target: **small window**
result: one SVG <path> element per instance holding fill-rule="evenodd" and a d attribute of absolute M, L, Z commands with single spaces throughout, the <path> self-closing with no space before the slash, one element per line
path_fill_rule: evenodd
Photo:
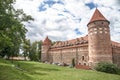
<path fill-rule="evenodd" d="M 92 31 L 92 29 L 89 30 Z"/>
<path fill-rule="evenodd" d="M 104 32 L 107 34 L 107 31 Z"/>
<path fill-rule="evenodd" d="M 84 60 L 84 56 L 82 56 L 82 60 Z"/>
<path fill-rule="evenodd" d="M 93 32 L 96 34 L 97 34 L 97 31 Z"/>
<path fill-rule="evenodd" d="M 99 30 L 102 30 L 102 28 L 99 28 Z"/>
<path fill-rule="evenodd" d="M 90 33 L 91 36 L 93 33 Z"/>
<path fill-rule="evenodd" d="M 100 33 L 103 33 L 101 30 Z"/>
<path fill-rule="evenodd" d="M 104 28 L 104 30 L 107 30 L 107 28 Z"/>
<path fill-rule="evenodd" d="M 97 30 L 97 28 L 94 28 L 94 30 Z"/>
<path fill-rule="evenodd" d="M 86 63 L 83 64 L 86 65 Z"/>

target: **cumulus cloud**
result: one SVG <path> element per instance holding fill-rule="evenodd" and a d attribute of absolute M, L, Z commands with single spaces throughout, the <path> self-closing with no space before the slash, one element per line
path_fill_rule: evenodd
<path fill-rule="evenodd" d="M 28 32 L 26 35 L 32 42 L 38 40 L 42 40 L 47 36 L 49 36 L 50 39 L 55 41 L 58 40 L 66 40 L 75 38 L 79 37 L 84 36 L 87 34 L 87 24 L 92 16 L 96 6 L 111 23 L 110 25 L 112 40 L 120 42 L 119 35 L 120 37 L 120 18 L 119 13 L 120 15 L 120 9 L 117 4 L 115 0 L 16 0 L 15 8 L 18 8 L 23 9 L 25 13 L 32 16 L 35 20 L 29 24 L 27 23 L 25 23 L 27 30 L 28 28 Z"/>

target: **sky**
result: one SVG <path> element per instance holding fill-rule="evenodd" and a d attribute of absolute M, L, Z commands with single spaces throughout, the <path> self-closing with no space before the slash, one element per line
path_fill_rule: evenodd
<path fill-rule="evenodd" d="M 47 35 L 52 41 L 63 41 L 78 38 L 87 35 L 88 33 L 87 25 L 91 18 L 96 8 L 97 7 L 102 14 L 110 21 L 110 30 L 111 38 L 113 41 L 120 42 L 120 9 L 119 0 L 118 1 L 116 0 L 16 0 L 16 2 L 14 6 L 17 9 L 23 9 L 23 10 L 26 14 L 31 15 L 34 19 L 34 21 L 32 21 L 29 23 L 24 23 L 25 26 L 28 30 L 26 37 L 31 40 L 31 42 L 37 41 L 44 40 Z"/>

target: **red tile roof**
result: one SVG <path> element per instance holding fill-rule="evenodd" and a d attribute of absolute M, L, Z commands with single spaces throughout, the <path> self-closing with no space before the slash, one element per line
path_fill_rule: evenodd
<path fill-rule="evenodd" d="M 55 43 L 52 47 L 52 48 L 59 47 L 71 46 L 75 45 L 88 43 L 88 35 L 84 36 L 86 37 L 82 37 L 70 40 L 64 41 L 59 41 Z"/>
<path fill-rule="evenodd" d="M 100 20 L 108 21 L 109 22 L 102 14 L 97 8 L 96 9 L 91 19 L 88 24 L 90 24 L 92 22 Z"/>
<path fill-rule="evenodd" d="M 112 41 L 111 42 L 112 46 L 115 47 L 120 47 L 120 43 Z"/>
<path fill-rule="evenodd" d="M 86 44 L 87 42 L 87 45 L 89 41 L 88 40 L 88 35 L 86 35 L 86 36 L 74 39 L 65 41 L 59 41 L 54 44 L 51 48 L 56 48 L 70 46 L 79 45 Z M 120 43 L 112 41 L 111 40 L 111 45 L 116 47 L 120 47 Z"/>

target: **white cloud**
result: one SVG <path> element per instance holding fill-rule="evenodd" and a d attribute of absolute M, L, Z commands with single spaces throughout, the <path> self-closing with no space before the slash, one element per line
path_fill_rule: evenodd
<path fill-rule="evenodd" d="M 59 4 L 57 3 L 49 7 L 49 5 L 44 3 L 43 1 L 48 1 L 46 0 L 17 0 L 15 7 L 15 8 L 19 8 L 24 10 L 25 13 L 32 16 L 35 20 L 34 22 L 31 22 L 31 24 L 27 24 L 26 22 L 26 28 L 28 29 L 27 38 L 31 39 L 31 41 L 39 40 L 43 40 L 47 35 L 49 36 L 51 40 L 64 40 L 71 39 L 86 35 L 87 33 L 87 24 L 92 16 L 95 9 L 91 9 L 87 6 L 84 4 L 92 2 L 98 5 L 98 8 L 103 14 L 111 23 L 110 25 L 111 31 L 112 40 L 120 42 L 120 37 L 119 39 L 120 33 L 120 18 L 119 13 L 120 15 L 120 9 L 117 4 L 114 0 L 52 0 L 55 1 L 61 1 L 65 4 Z M 41 4 L 43 5 L 46 10 L 40 12 L 39 9 L 39 8 Z M 75 30 L 76 28 L 79 29 L 80 32 L 84 34 L 76 34 Z"/>

